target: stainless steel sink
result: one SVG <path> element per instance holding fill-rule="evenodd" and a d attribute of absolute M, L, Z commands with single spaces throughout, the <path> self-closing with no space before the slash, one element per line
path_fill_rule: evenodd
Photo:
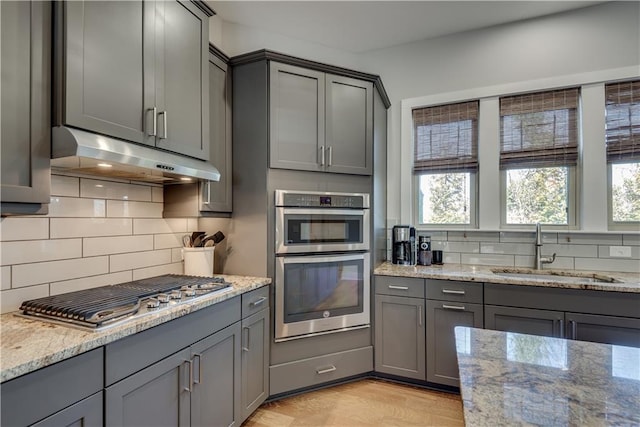
<path fill-rule="evenodd" d="M 522 279 L 533 279 L 557 282 L 574 283 L 615 283 L 619 281 L 614 278 L 609 276 L 593 273 L 569 273 L 561 271 L 553 270 L 516 269 L 504 268 L 497 268 L 491 270 L 493 274 L 504 277 L 508 277 Z"/>

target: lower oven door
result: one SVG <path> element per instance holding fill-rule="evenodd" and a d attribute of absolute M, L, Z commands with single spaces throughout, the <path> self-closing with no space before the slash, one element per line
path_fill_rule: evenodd
<path fill-rule="evenodd" d="M 276 341 L 302 337 L 307 335 L 336 332 L 350 328 L 368 326 L 370 321 L 370 253 L 350 253 L 301 256 L 282 256 L 276 258 L 276 283 L 275 287 L 276 319 Z"/>

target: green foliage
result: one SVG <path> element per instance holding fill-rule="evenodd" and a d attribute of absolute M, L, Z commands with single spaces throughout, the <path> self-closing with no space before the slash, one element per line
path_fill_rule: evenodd
<path fill-rule="evenodd" d="M 636 164 L 612 165 L 614 176 L 612 187 L 612 202 L 613 220 L 619 222 L 640 221 L 640 163 L 634 163 Z M 620 177 L 615 176 L 617 171 L 619 171 Z"/>
<path fill-rule="evenodd" d="M 424 206 L 423 202 L 426 198 L 428 202 L 424 210 L 420 212 L 421 223 L 442 224 L 466 224 L 470 223 L 470 218 L 469 205 L 470 201 L 469 188 L 469 178 L 467 173 L 446 173 L 440 174 L 425 175 L 420 177 L 422 194 L 421 193 L 420 208 Z"/>
<path fill-rule="evenodd" d="M 545 224 L 567 224 L 568 220 L 567 215 L 567 168 L 561 167 L 554 167 L 550 168 L 522 169 L 507 170 L 507 224 L 531 224 L 539 222 Z"/>

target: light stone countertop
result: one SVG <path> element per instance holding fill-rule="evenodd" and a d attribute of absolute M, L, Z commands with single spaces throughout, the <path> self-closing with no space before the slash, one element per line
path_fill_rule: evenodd
<path fill-rule="evenodd" d="M 494 272 L 514 273 L 526 271 L 531 271 L 531 269 L 510 267 L 458 264 L 451 264 L 424 266 L 407 266 L 395 265 L 389 262 L 385 262 L 374 269 L 374 275 L 402 277 L 479 282 L 562 288 L 619 292 L 640 293 L 640 273 L 626 273 L 591 271 L 561 270 L 542 270 L 543 276 L 536 275 L 535 277 L 524 275 L 516 277 L 507 275 L 503 276 L 494 273 Z M 593 278 L 614 278 L 614 283 L 593 281 Z M 585 280 L 575 279 L 565 280 L 567 275 L 575 275 L 582 276 Z"/>
<path fill-rule="evenodd" d="M 43 321 L 16 316 L 14 312 L 0 316 L 0 383 L 80 354 L 180 317 L 269 284 L 272 280 L 267 278 L 226 275 L 215 275 L 223 278 L 232 284 L 232 290 L 219 294 L 208 295 L 186 303 L 132 320 L 111 326 L 101 331 L 90 331 Z"/>
<path fill-rule="evenodd" d="M 470 426 L 515 426 L 532 425 L 565 426 L 640 425 L 640 348 L 616 346 L 586 342 L 462 327 L 455 327 L 461 393 L 463 402 L 465 423 Z"/>

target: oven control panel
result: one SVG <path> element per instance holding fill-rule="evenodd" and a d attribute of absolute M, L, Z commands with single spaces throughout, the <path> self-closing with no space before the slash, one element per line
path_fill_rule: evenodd
<path fill-rule="evenodd" d="M 280 190 L 276 190 L 276 206 L 291 207 L 329 208 L 345 208 L 364 209 L 369 208 L 369 195 L 364 193 L 335 193 L 313 192 L 292 192 Z"/>

